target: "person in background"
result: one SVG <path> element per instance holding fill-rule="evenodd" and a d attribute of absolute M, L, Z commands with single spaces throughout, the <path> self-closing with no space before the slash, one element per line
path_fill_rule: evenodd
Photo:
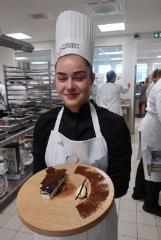
<path fill-rule="evenodd" d="M 109 71 L 108 73 L 107 71 L 106 77 L 107 81 L 99 87 L 98 88 L 96 96 L 96 102 L 98 105 L 107 109 L 110 111 L 122 116 L 122 110 L 120 100 L 120 94 L 123 93 L 127 93 L 130 87 L 130 83 L 129 83 L 126 85 L 122 85 L 120 82 L 120 80 L 116 80 L 116 73 L 113 71 Z"/>
<path fill-rule="evenodd" d="M 8 114 L 5 113 L 6 109 L 6 92 L 4 84 L 3 85 L 2 81 L 0 81 L 0 117 L 6 116 Z"/>
<path fill-rule="evenodd" d="M 94 101 L 90 101 L 91 86 L 92 86 L 95 76 L 92 70 L 94 47 L 94 35 L 92 21 L 85 15 L 81 13 L 73 11 L 65 11 L 58 16 L 56 27 L 56 53 L 55 78 L 57 91 L 64 104 L 62 108 L 55 108 L 41 116 L 35 124 L 33 140 L 33 153 L 34 159 L 33 168 L 34 174 L 47 167 L 69 162 L 69 156 L 72 162 L 77 161 L 88 164 L 93 165 L 102 169 L 109 175 L 113 182 L 115 191 L 115 198 L 123 196 L 127 191 L 130 179 L 131 161 L 131 140 L 129 131 L 123 117 L 117 115 L 107 110 L 96 105 Z M 117 214 L 114 202 L 109 212 L 101 222 L 87 231 L 72 236 L 64 237 L 47 237 L 36 234 L 34 240 L 44 240 L 48 239 L 57 240 L 99 240 L 117 240 Z M 71 156 L 77 156 L 76 158 Z"/>
<path fill-rule="evenodd" d="M 145 82 L 142 84 L 141 84 L 140 88 L 141 86 L 141 92 L 139 104 L 139 117 L 143 117 L 145 113 L 146 104 L 147 102 L 146 91 L 150 83 L 149 81 L 149 77 L 146 77 Z"/>
<path fill-rule="evenodd" d="M 140 127 L 141 139 L 141 157 L 142 157 L 138 166 L 137 171 L 134 190 L 132 196 L 134 200 L 144 199 L 143 210 L 149 213 L 151 213 L 161 217 L 161 207 L 158 202 L 159 200 L 159 194 L 161 190 L 161 173 L 152 172 L 149 177 L 148 170 L 148 165 L 151 161 L 152 157 L 152 151 L 161 151 L 161 70 L 158 68 L 157 73 L 156 82 L 150 91 L 147 103 L 146 114 L 142 122 Z M 160 80 L 157 79 L 159 75 L 160 75 Z"/>
<path fill-rule="evenodd" d="M 159 69 L 155 69 L 152 73 L 149 78 L 150 80 L 149 86 L 148 87 L 146 91 L 146 97 L 148 100 L 149 94 L 152 88 L 157 81 L 159 78 L 160 80 L 161 74 L 161 73 Z"/>

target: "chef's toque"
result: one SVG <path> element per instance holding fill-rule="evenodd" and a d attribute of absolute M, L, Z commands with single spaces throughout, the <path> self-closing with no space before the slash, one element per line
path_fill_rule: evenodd
<path fill-rule="evenodd" d="M 93 27 L 93 23 L 89 17 L 81 13 L 74 11 L 72 11 L 68 10 L 63 12 L 58 16 L 56 24 L 56 61 L 57 61 L 59 57 L 69 54 L 76 54 L 81 56 L 87 60 L 92 66 L 93 62 L 94 46 L 95 37 Z"/>

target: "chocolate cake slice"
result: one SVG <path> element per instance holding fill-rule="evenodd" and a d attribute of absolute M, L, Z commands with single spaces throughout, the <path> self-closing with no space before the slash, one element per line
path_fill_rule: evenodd
<path fill-rule="evenodd" d="M 51 199 L 55 194 L 58 190 L 59 188 L 66 179 L 67 175 L 66 173 L 66 169 L 56 169 L 52 167 L 48 167 L 50 168 L 47 168 L 46 173 L 47 173 L 44 179 L 42 180 L 41 185 L 40 192 L 43 198 L 46 199 Z"/>

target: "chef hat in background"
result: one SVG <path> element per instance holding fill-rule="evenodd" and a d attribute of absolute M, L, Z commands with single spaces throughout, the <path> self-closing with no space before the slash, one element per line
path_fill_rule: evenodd
<path fill-rule="evenodd" d="M 68 10 L 63 12 L 58 16 L 56 24 L 56 61 L 57 61 L 59 57 L 69 54 L 76 54 L 81 56 L 87 60 L 91 65 L 93 64 L 93 60 L 95 37 L 93 28 L 93 24 L 90 18 L 87 16 L 81 13 L 74 11 L 72 11 Z"/>

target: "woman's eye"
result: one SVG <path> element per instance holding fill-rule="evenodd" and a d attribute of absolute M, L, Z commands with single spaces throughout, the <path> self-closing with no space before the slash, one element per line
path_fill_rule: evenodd
<path fill-rule="evenodd" d="M 84 79 L 85 79 L 86 76 L 82 75 L 77 75 L 79 76 L 75 76 L 74 78 L 76 81 L 80 81 Z"/>
<path fill-rule="evenodd" d="M 59 81 L 65 81 L 67 78 L 64 76 L 56 76 L 56 79 Z"/>

